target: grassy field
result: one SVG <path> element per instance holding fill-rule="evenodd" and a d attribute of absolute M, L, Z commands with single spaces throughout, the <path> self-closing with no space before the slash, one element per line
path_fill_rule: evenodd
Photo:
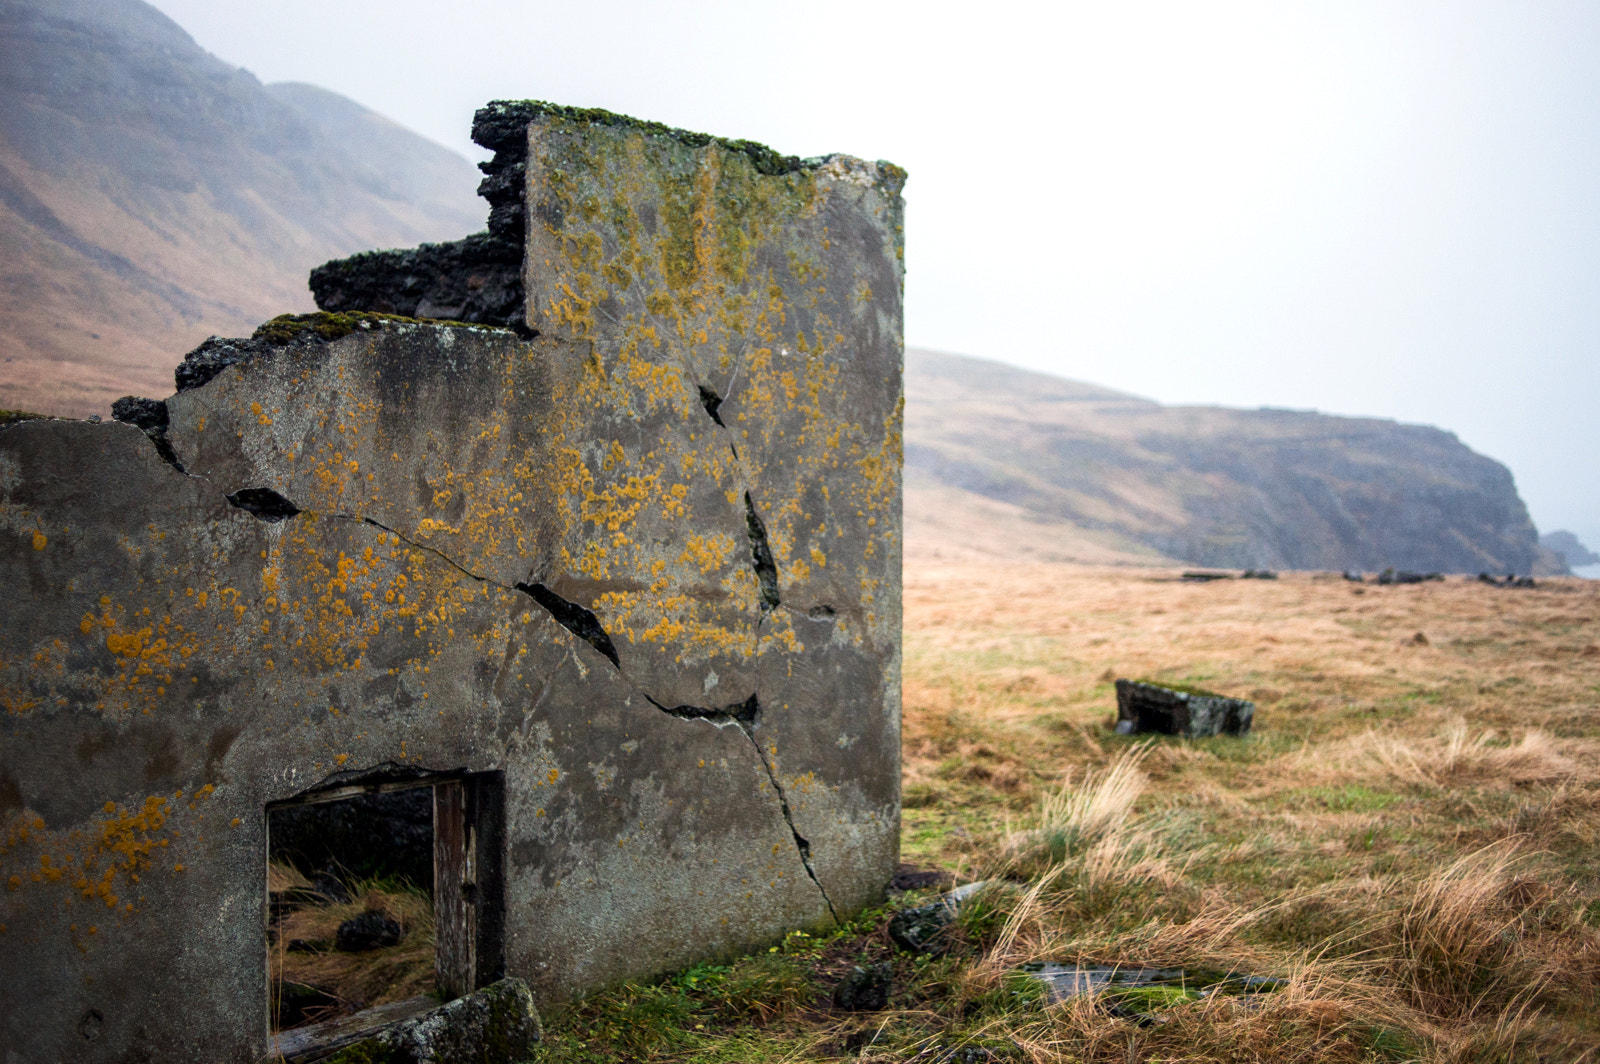
<path fill-rule="evenodd" d="M 1169 1061 L 1466 1061 L 1591 1059 L 1600 1037 L 1600 584 L 1570 579 L 1514 591 L 1461 580 L 1384 588 L 1304 573 L 1274 581 L 1177 582 L 1175 572 L 1057 566 L 920 565 L 906 576 L 904 860 L 957 881 L 990 880 L 941 958 L 895 953 L 883 929 L 889 910 L 870 912 L 826 940 L 795 936 L 767 953 L 605 993 L 549 1017 L 548 1057 L 558 1060 Z M 1125 1017 L 1086 997 L 1049 1007 L 1014 968 L 1033 959 L 1270 975 L 1282 988 L 1252 997 L 1170 995 Z M 1257 701 L 1256 729 L 1247 739 L 1123 739 L 1111 733 L 1115 677 L 1178 681 Z M 890 1008 L 853 1014 L 831 1007 L 831 988 L 854 964 L 893 964 Z M 896 897 L 890 909 L 916 904 L 927 892 Z"/>

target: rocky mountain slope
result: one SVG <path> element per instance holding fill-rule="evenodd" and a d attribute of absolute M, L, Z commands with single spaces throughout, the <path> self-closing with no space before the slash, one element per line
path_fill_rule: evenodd
<path fill-rule="evenodd" d="M 0 0 L 0 294 L 6 307 L 0 332 L 0 406 L 65 414 L 106 414 L 111 400 L 129 392 L 162 396 L 171 390 L 171 370 L 183 353 L 210 334 L 245 334 L 265 317 L 291 310 L 314 310 L 306 279 L 313 265 L 357 251 L 456 238 L 482 227 L 486 209 L 474 193 L 479 176 L 468 161 L 327 90 L 305 85 L 268 85 L 204 52 L 179 26 L 141 0 Z"/>
<path fill-rule="evenodd" d="M 977 359 L 912 350 L 907 353 L 906 477 L 909 549 L 914 553 L 1299 569 L 1379 570 L 1391 566 L 1422 571 L 1520 573 L 1552 566 L 1507 469 L 1437 428 L 1285 410 L 1167 407 L 1137 397 Z"/>

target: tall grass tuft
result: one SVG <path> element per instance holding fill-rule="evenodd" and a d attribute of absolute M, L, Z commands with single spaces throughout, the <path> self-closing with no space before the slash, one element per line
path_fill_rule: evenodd
<path fill-rule="evenodd" d="M 1394 975 L 1419 1010 L 1441 1017 L 1471 1016 L 1492 1009 L 1497 1012 L 1509 1003 L 1537 994 L 1540 982 L 1522 947 L 1521 927 L 1526 912 L 1538 899 L 1527 897 L 1529 885 L 1513 876 L 1517 859 L 1515 839 L 1471 852 L 1420 882 L 1393 924 L 1394 943 L 1391 964 Z"/>
<path fill-rule="evenodd" d="M 1007 848 L 1011 864 L 1022 874 L 1039 874 L 1097 847 L 1096 865 L 1103 868 L 1126 849 L 1117 839 L 1127 826 L 1133 807 L 1149 782 L 1139 765 L 1149 756 L 1154 744 L 1153 740 L 1127 748 L 1101 771 L 1089 770 L 1077 785 L 1069 779 L 1059 788 L 1045 795 L 1039 805 L 1036 825 L 1032 830 L 1013 836 Z"/>

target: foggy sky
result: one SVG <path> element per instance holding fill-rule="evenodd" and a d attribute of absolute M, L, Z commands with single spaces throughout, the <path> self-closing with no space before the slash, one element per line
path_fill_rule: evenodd
<path fill-rule="evenodd" d="M 534 98 L 607 109 L 812 155 L 840 151 L 907 167 L 907 343 L 1002 360 L 1179 404 L 1270 405 L 1435 424 L 1509 466 L 1541 532 L 1565 527 L 1600 549 L 1600 200 L 1600 5 L 1589 3 L 1355 2 L 1026 4 L 681 2 L 630 0 L 382 0 L 153 0 L 209 50 L 268 81 L 303 80 L 333 89 L 477 160 L 486 156 L 467 139 L 473 109 L 492 98 Z"/>

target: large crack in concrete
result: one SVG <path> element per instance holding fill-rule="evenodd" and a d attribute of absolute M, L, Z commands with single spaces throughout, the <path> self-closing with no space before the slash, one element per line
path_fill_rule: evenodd
<path fill-rule="evenodd" d="M 266 488 L 244 488 L 225 495 L 225 499 L 230 505 L 243 510 L 266 522 L 275 523 L 297 516 L 302 511 L 293 502 L 274 490 Z"/>
<path fill-rule="evenodd" d="M 613 642 L 595 614 L 590 610 L 558 595 L 542 584 L 520 582 L 514 585 L 516 589 L 530 596 L 555 620 L 574 635 L 588 643 L 598 652 L 609 659 L 616 668 L 621 671 L 619 656 Z"/>
<path fill-rule="evenodd" d="M 771 762 L 750 727 L 741 722 L 735 721 L 740 730 L 750 742 L 777 795 L 782 815 L 789 828 L 802 863 L 808 875 L 816 886 L 836 924 L 842 924 L 829 896 L 812 866 L 809 840 L 802 836 L 796 827 L 787 797 Z M 751 702 L 755 701 L 757 696 L 751 695 Z"/>
<path fill-rule="evenodd" d="M 746 490 L 744 494 L 747 532 L 752 556 L 752 565 L 759 582 L 763 615 L 781 604 L 775 559 L 768 540 L 765 526 L 756 509 L 750 491 Z"/>
<path fill-rule="evenodd" d="M 732 724 L 749 742 L 772 787 L 801 862 L 836 923 L 842 922 L 812 863 L 810 842 L 797 829 L 789 801 L 768 754 L 754 735 L 761 712 L 759 693 L 753 692 L 745 701 L 720 707 L 668 706 L 638 687 L 622 668 L 615 644 L 594 612 L 553 592 L 541 582 L 521 582 L 509 585 L 472 571 L 435 547 L 414 541 L 397 530 L 365 515 L 336 513 L 331 518 L 367 524 L 395 537 L 409 546 L 435 556 L 470 579 L 527 595 L 561 626 L 606 658 L 634 691 L 662 713 L 683 720 L 701 720 L 720 727 Z M 752 564 L 761 589 L 759 628 L 769 613 L 781 606 L 775 559 L 750 491 L 743 493 Z M 187 477 L 209 480 L 184 468 L 166 437 L 167 413 L 165 401 L 141 400 L 128 403 L 113 417 L 141 428 L 163 461 Z M 267 523 L 278 523 L 309 512 L 272 488 L 243 488 L 223 495 L 228 503 Z M 702 385 L 701 398 L 708 415 L 722 427 L 717 409 L 722 399 Z M 826 618 L 833 615 L 831 607 L 821 607 Z"/>
<path fill-rule="evenodd" d="M 396 530 L 367 517 L 340 514 L 334 516 L 340 519 L 361 521 L 386 532 L 412 547 L 433 554 L 468 577 L 503 589 L 520 591 L 532 598 L 558 623 L 606 657 L 633 690 L 662 713 L 679 719 L 704 721 L 719 727 L 730 725 L 736 726 L 750 744 L 777 797 L 780 812 L 790 833 L 802 865 L 822 898 L 836 924 L 842 923 L 833 903 L 812 864 L 810 842 L 798 830 L 788 798 L 768 754 L 754 734 L 761 712 L 759 694 L 754 692 L 744 701 L 720 707 L 702 707 L 690 705 L 669 706 L 638 687 L 622 667 L 614 644 L 593 612 L 556 594 L 540 583 L 520 583 L 510 586 L 470 570 L 436 548 L 415 542 Z M 771 579 L 776 583 L 775 565 Z M 769 607 L 763 606 L 763 619 Z M 766 547 L 763 530 L 761 544 Z"/>

